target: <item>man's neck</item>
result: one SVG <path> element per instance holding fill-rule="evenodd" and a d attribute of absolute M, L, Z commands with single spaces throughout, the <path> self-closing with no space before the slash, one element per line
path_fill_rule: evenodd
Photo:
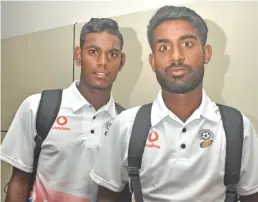
<path fill-rule="evenodd" d="M 104 90 L 92 89 L 90 88 L 82 82 L 80 81 L 78 86 L 77 87 L 79 91 L 86 100 L 93 106 L 96 111 L 106 104 L 107 104 L 110 99 L 111 89 Z"/>
<path fill-rule="evenodd" d="M 168 109 L 172 112 L 184 122 L 189 118 L 196 109 L 198 109 L 202 101 L 202 86 L 199 86 L 194 90 L 186 94 L 173 94 L 167 91 L 163 90 L 162 91 L 162 95 L 164 102 Z"/>

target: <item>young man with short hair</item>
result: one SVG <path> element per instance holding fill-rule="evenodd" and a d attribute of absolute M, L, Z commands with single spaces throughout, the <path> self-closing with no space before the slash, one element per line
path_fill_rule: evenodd
<path fill-rule="evenodd" d="M 114 20 L 106 18 L 93 18 L 82 27 L 80 38 L 80 47 L 76 47 L 75 52 L 76 65 L 81 66 L 81 71 L 80 80 L 72 83 L 71 86 L 63 90 L 61 105 L 57 118 L 48 135 L 42 144 L 41 151 L 38 162 L 38 167 L 34 183 L 32 192 L 30 192 L 33 167 L 33 153 L 35 145 L 34 139 L 36 135 L 36 116 L 41 96 L 41 94 L 34 94 L 25 99 L 19 108 L 6 136 L 1 146 L 1 159 L 9 163 L 13 166 L 13 173 L 8 188 L 6 199 L 7 202 L 24 202 L 28 200 L 32 202 L 40 202 L 44 201 L 52 202 L 56 201 L 61 202 L 92 202 L 96 201 L 97 185 L 91 180 L 89 175 L 99 151 L 101 142 L 111 124 L 118 114 L 114 99 L 111 94 L 112 86 L 116 78 L 118 73 L 122 68 L 125 62 L 125 56 L 122 51 L 123 47 L 123 37 L 116 22 Z"/>
<path fill-rule="evenodd" d="M 212 53 L 211 45 L 206 44 L 208 29 L 204 20 L 194 11 L 185 7 L 164 6 L 157 11 L 150 21 L 148 27 L 148 39 L 152 52 L 149 57 L 149 61 L 160 85 L 161 89 L 156 99 L 152 104 L 150 115 L 151 125 L 144 150 L 141 166 L 139 173 L 141 188 L 144 202 L 209 202 L 221 202 L 225 200 L 226 194 L 226 187 L 224 183 L 226 147 L 226 137 L 218 105 L 207 96 L 203 87 L 204 65 L 209 63 Z M 101 148 L 99 157 L 91 174 L 92 179 L 99 185 L 98 202 L 119 201 L 120 193 L 129 182 L 128 159 L 128 148 L 136 115 L 140 107 L 135 107 L 121 113 L 114 122 L 105 138 L 105 145 Z M 247 117 L 243 115 L 244 136 L 240 179 L 237 190 L 242 202 L 258 202 L 258 142 L 257 133 Z M 135 137 L 143 135 L 135 132 Z M 137 175 L 132 173 L 136 180 Z"/>

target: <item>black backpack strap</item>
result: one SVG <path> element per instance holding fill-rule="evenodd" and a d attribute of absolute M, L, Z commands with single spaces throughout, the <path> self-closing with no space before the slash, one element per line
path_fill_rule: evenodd
<path fill-rule="evenodd" d="M 225 202 L 232 202 L 236 201 L 238 196 L 237 193 L 237 185 L 240 179 L 241 163 L 242 156 L 243 140 L 243 135 L 244 131 L 243 126 L 243 118 L 242 113 L 237 110 L 231 107 L 217 104 L 220 110 L 222 120 L 226 136 L 226 151 L 225 170 L 224 183 L 226 187 L 226 195 Z"/>
<path fill-rule="evenodd" d="M 115 106 L 117 114 L 119 114 L 126 109 L 120 105 L 119 104 L 115 102 Z"/>
<path fill-rule="evenodd" d="M 53 124 L 56 119 L 61 104 L 62 98 L 62 89 L 53 89 L 51 90 L 44 90 L 41 95 L 41 99 L 40 100 L 36 118 L 36 130 L 37 134 L 34 139 L 34 140 L 36 144 L 34 150 L 33 172 L 32 184 L 32 186 L 35 179 L 36 174 L 37 170 L 38 160 L 40 154 L 41 148 L 41 146 L 43 142 L 47 136 Z"/>
<path fill-rule="evenodd" d="M 151 127 L 151 113 L 152 103 L 148 104 L 147 104 L 140 107 L 136 115 L 133 126 L 129 144 L 128 157 L 128 170 L 130 181 L 131 189 L 134 194 L 136 202 L 143 202 L 143 199 L 141 187 L 139 175 L 139 169 L 141 168 L 143 152 L 146 144 L 146 140 L 149 133 L 149 131 Z"/>

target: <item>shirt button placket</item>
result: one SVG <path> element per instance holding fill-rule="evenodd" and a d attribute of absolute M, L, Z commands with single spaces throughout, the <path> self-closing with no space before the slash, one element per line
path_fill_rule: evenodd
<path fill-rule="evenodd" d="M 182 132 L 182 135 L 180 135 L 181 138 L 180 139 L 180 149 L 179 147 L 180 151 L 179 153 L 180 153 L 183 154 L 181 153 L 185 154 L 185 150 L 187 146 L 186 143 L 181 140 L 182 139 L 186 139 L 184 138 L 182 138 L 183 134 L 184 136 L 187 130 L 185 127 L 184 127 L 181 132 Z"/>

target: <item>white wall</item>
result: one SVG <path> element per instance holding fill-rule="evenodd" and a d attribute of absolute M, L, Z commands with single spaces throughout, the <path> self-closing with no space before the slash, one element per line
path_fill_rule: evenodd
<path fill-rule="evenodd" d="M 2 30 L 1 37 L 6 38 L 38 31 L 62 26 L 72 24 L 76 22 L 84 22 L 88 20 L 92 17 L 108 17 L 135 12 L 147 10 L 151 8 L 156 8 L 168 4 L 181 4 L 185 2 L 192 2 L 195 0 L 101 0 L 96 0 L 92 1 L 54 1 L 50 2 L 42 1 L 5 1 L 1 2 L 2 6 Z"/>

